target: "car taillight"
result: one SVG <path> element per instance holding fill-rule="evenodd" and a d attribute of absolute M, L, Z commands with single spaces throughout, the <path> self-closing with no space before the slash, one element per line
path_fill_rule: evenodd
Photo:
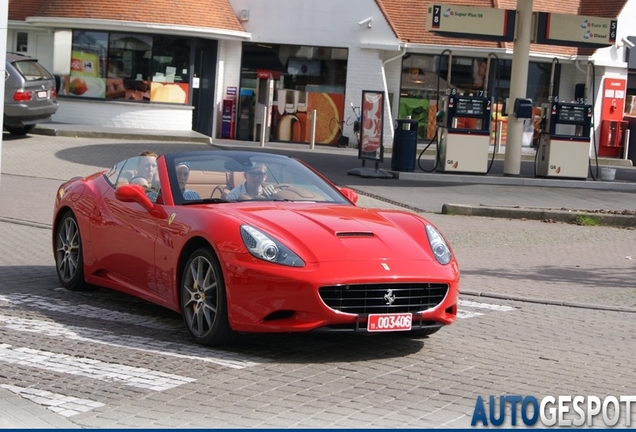
<path fill-rule="evenodd" d="M 51 93 L 50 95 L 51 99 L 56 99 L 57 95 L 56 89 L 54 87 L 52 90 L 51 88 Z"/>
<path fill-rule="evenodd" d="M 13 100 L 18 102 L 23 101 L 28 101 L 32 100 L 33 96 L 33 92 L 20 89 L 15 92 L 13 96 Z"/>

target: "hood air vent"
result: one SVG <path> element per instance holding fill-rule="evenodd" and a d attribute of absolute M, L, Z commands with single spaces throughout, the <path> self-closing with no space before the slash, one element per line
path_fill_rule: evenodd
<path fill-rule="evenodd" d="M 372 232 L 365 232 L 353 231 L 351 232 L 338 232 L 337 231 L 336 236 L 341 238 L 346 237 L 374 237 L 374 233 Z"/>

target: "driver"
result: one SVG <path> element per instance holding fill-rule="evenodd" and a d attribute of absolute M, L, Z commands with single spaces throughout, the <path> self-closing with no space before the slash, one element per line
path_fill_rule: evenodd
<path fill-rule="evenodd" d="M 231 201 L 247 199 L 262 198 L 270 197 L 275 194 L 276 191 L 272 185 L 264 183 L 267 177 L 267 168 L 262 162 L 254 165 L 246 171 L 244 172 L 245 182 L 240 185 L 229 192 L 225 200 Z"/>

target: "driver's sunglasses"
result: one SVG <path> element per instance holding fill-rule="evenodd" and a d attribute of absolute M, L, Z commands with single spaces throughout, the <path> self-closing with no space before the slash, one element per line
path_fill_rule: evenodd
<path fill-rule="evenodd" d="M 255 177 L 259 176 L 263 176 L 263 178 L 266 174 L 265 172 L 261 171 L 249 171 L 248 174 Z"/>

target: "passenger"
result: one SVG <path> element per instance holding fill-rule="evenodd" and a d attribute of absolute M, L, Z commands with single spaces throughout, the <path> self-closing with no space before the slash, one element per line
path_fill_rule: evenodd
<path fill-rule="evenodd" d="M 179 187 L 183 196 L 184 200 L 200 200 L 201 196 L 197 192 L 193 190 L 186 189 L 186 185 L 189 177 L 190 169 L 188 162 L 181 162 L 176 164 L 175 168 Z"/>
<path fill-rule="evenodd" d="M 155 152 L 147 151 L 139 153 L 137 164 L 137 168 L 135 176 L 130 179 L 130 183 L 142 186 L 145 190 L 148 197 L 152 202 L 156 202 L 159 195 L 158 190 L 158 186 L 156 181 L 157 165 L 156 159 L 158 156 Z"/>
<path fill-rule="evenodd" d="M 135 180 L 141 178 L 145 179 L 147 184 L 146 187 L 151 186 L 157 171 L 157 167 L 156 158 L 159 156 L 155 153 L 150 151 L 145 151 L 139 154 L 136 176 L 131 179 L 131 183 L 135 183 Z M 141 182 L 136 184 L 144 183 L 140 180 L 138 181 Z"/>
<path fill-rule="evenodd" d="M 246 181 L 228 193 L 226 200 L 231 201 L 268 197 L 270 197 L 276 193 L 274 187 L 270 184 L 266 184 L 264 183 L 267 177 L 267 167 L 263 164 L 256 164 L 244 172 L 245 180 Z"/>

